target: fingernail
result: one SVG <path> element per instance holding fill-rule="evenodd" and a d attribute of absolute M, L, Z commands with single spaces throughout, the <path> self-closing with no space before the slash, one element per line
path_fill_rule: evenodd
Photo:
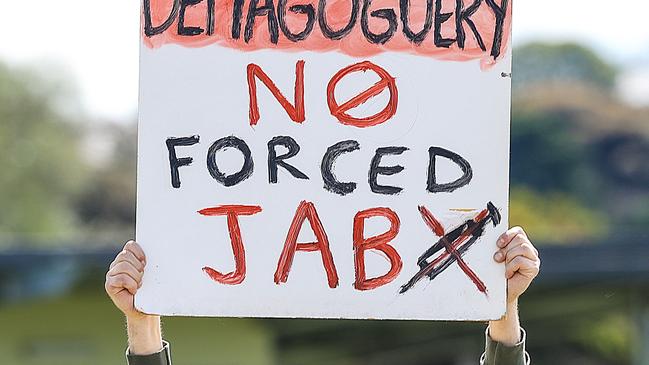
<path fill-rule="evenodd" d="M 494 257 L 497 261 L 501 261 L 503 258 L 503 254 L 501 252 L 497 252 L 494 256 Z"/>

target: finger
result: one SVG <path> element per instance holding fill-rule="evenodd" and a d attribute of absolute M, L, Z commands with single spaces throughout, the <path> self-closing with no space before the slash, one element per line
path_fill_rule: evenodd
<path fill-rule="evenodd" d="M 133 278 L 126 274 L 121 273 L 114 276 L 108 276 L 106 283 L 107 291 L 113 294 L 118 292 L 124 289 L 128 290 L 131 294 L 135 295 L 137 291 L 138 287 L 137 282 Z"/>
<path fill-rule="evenodd" d="M 521 234 L 517 234 L 517 235 L 513 237 L 511 241 L 504 247 L 499 250 L 504 254 L 505 254 L 510 250 L 529 242 L 528 238 L 525 236 Z"/>
<path fill-rule="evenodd" d="M 146 261 L 146 256 L 140 245 L 135 242 L 136 241 L 130 240 L 125 244 L 124 249 L 124 250 L 132 252 L 138 259 L 144 262 Z"/>
<path fill-rule="evenodd" d="M 515 258 L 519 256 L 525 257 L 533 261 L 535 261 L 538 257 L 537 253 L 531 245 L 527 242 L 523 242 L 523 243 L 513 248 L 508 250 L 505 255 L 506 255 L 506 262 L 509 263 Z"/>
<path fill-rule="evenodd" d="M 532 260 L 526 257 L 518 256 L 506 265 L 506 272 L 505 274 L 507 279 L 511 279 L 516 273 L 520 273 L 532 279 L 538 274 L 540 262 Z"/>
<path fill-rule="evenodd" d="M 117 263 L 118 261 L 117 257 L 119 254 L 118 252 L 118 254 L 115 258 L 111 263 L 109 266 L 109 270 L 113 268 Z"/>
<path fill-rule="evenodd" d="M 502 250 L 498 250 L 494 255 L 494 260 L 498 263 L 502 263 L 504 262 L 506 257 Z"/>
<path fill-rule="evenodd" d="M 498 238 L 497 242 L 497 246 L 501 248 L 503 248 L 509 244 L 515 236 L 519 235 L 519 234 L 524 236 L 527 237 L 526 233 L 524 231 L 521 227 L 513 227 L 504 233 Z"/>
<path fill-rule="evenodd" d="M 525 234 L 525 241 L 523 244 L 527 246 L 533 251 L 535 256 L 538 256 L 539 254 L 539 250 L 536 249 L 536 248 L 532 242 L 527 234 Z"/>
<path fill-rule="evenodd" d="M 116 265 L 121 262 L 125 261 L 130 263 L 139 271 L 144 271 L 145 263 L 141 261 L 137 258 L 133 252 L 129 251 L 123 250 L 117 256 L 115 260 L 111 265 L 111 269 Z"/>
<path fill-rule="evenodd" d="M 517 234 L 506 246 L 500 249 L 495 253 L 494 258 L 495 261 L 501 263 L 505 262 L 507 258 L 507 253 L 512 250 L 528 242 L 526 237 L 519 234 Z"/>
<path fill-rule="evenodd" d="M 143 272 L 138 270 L 130 263 L 126 261 L 124 261 L 117 264 L 114 268 L 109 271 L 108 276 L 116 276 L 121 274 L 125 274 L 129 276 L 136 281 L 138 288 L 140 285 L 143 274 Z"/>
<path fill-rule="evenodd" d="M 509 244 L 502 249 L 504 254 L 505 253 L 514 248 L 522 245 L 526 245 L 530 247 L 536 256 L 540 255 L 539 254 L 538 250 L 534 246 L 529 239 L 529 237 L 523 234 L 518 234 L 511 240 Z"/>

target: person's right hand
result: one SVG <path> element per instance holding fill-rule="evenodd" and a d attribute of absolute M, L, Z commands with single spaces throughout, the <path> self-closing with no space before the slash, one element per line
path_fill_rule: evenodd
<path fill-rule="evenodd" d="M 131 240 L 126 243 L 122 251 L 119 253 L 111 264 L 109 270 L 106 275 L 105 290 L 118 309 L 119 309 L 129 318 L 135 319 L 146 315 L 138 311 L 134 306 L 134 296 L 141 285 L 141 283 L 146 263 L 146 258 L 144 253 L 140 246 L 135 242 Z"/>
<path fill-rule="evenodd" d="M 163 348 L 160 324 L 160 317 L 156 315 L 150 315 L 139 312 L 134 305 L 134 297 L 141 284 L 146 262 L 145 254 L 141 247 L 134 241 L 128 241 L 124 247 L 111 264 L 109 270 L 106 275 L 105 290 L 118 309 L 122 311 L 126 317 L 129 348 L 129 354 L 138 355 L 148 355 L 160 352 Z"/>

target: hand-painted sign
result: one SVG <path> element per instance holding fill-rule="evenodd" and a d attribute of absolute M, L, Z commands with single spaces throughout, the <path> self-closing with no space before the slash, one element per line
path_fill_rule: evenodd
<path fill-rule="evenodd" d="M 505 269 L 492 260 L 497 236 L 506 230 L 508 203 L 511 2 L 504 0 L 333 0 L 143 0 L 139 131 L 137 239 L 147 254 L 147 270 L 135 303 L 143 312 L 167 315 L 481 320 L 498 318 L 505 312 Z"/>

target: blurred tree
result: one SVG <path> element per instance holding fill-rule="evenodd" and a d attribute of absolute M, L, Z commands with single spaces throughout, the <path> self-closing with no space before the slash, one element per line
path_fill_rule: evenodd
<path fill-rule="evenodd" d="M 605 136 L 595 143 L 593 156 L 596 160 L 597 166 L 601 171 L 603 175 L 613 183 L 617 184 L 624 188 L 636 188 L 649 190 L 649 140 L 637 134 L 617 133 Z"/>
<path fill-rule="evenodd" d="M 605 223 L 616 236 L 644 234 L 649 223 L 649 117 L 649 110 L 632 107 L 621 102 L 613 95 L 596 88 L 577 83 L 560 85 L 538 83 L 515 93 L 512 106 L 511 155 L 511 178 L 513 189 L 524 188 L 529 194 L 512 194 L 512 216 L 516 205 L 520 215 L 535 219 L 522 220 L 528 229 L 543 232 L 557 222 L 545 215 L 533 216 L 523 210 L 534 210 L 534 206 L 525 208 L 523 204 L 531 204 L 536 200 L 540 204 L 554 196 L 561 195 L 582 209 L 591 211 L 590 217 L 600 217 L 592 222 L 584 221 L 586 215 L 576 214 L 583 227 L 583 232 L 564 230 L 576 234 L 572 236 L 564 234 L 550 241 L 568 241 L 596 238 L 595 233 L 599 232 L 603 240 L 606 229 L 593 230 L 589 229 Z M 541 198 L 531 200 L 530 195 Z M 550 237 L 545 233 L 541 237 Z"/>
<path fill-rule="evenodd" d="M 0 63 L 0 145 L 2 149 L 0 156 L 0 165 L 2 169 L 0 176 L 0 234 L 4 239 L 0 243 L 19 237 L 32 239 L 45 238 L 49 240 L 73 234 L 76 229 L 76 220 L 72 205 L 75 193 L 82 184 L 86 171 L 79 155 L 78 144 L 80 133 L 73 123 L 57 109 L 57 102 L 62 85 L 45 79 L 25 70 L 11 69 Z"/>
<path fill-rule="evenodd" d="M 136 157 L 137 133 L 134 123 L 124 126 L 116 124 L 110 124 L 97 127 L 95 133 L 100 134 L 102 139 L 109 142 L 110 147 L 105 161 L 95 164 L 92 176 L 75 203 L 79 216 L 87 231 L 96 235 L 100 234 L 106 239 L 115 240 L 115 244 L 126 238 L 133 237 L 135 220 L 136 182 Z"/>
<path fill-rule="evenodd" d="M 601 59 L 597 54 L 587 47 L 574 43 L 567 43 L 551 44 L 534 42 L 516 48 L 513 59 L 513 85 L 515 89 L 539 82 L 544 83 L 558 81 L 563 83 L 572 81 L 584 83 L 608 90 L 612 89 L 615 84 L 617 72 L 615 68 Z"/>
<path fill-rule="evenodd" d="M 631 363 L 631 351 L 633 339 L 633 327 L 631 321 L 626 312 L 612 310 L 603 314 L 596 319 L 582 322 L 570 329 L 577 341 L 593 353 L 598 353 L 612 364 L 627 364 Z"/>
<path fill-rule="evenodd" d="M 594 241 L 606 236 L 609 229 L 607 216 L 603 213 L 585 207 L 576 199 L 568 194 L 558 193 L 537 193 L 529 189 L 518 187 L 513 187 L 511 192 L 510 207 L 510 223 L 515 226 L 523 226 L 534 241 L 543 243 L 584 242 Z"/>
<path fill-rule="evenodd" d="M 586 161 L 585 156 L 586 150 L 583 142 L 573 135 L 574 123 L 570 118 L 563 117 L 546 109 L 544 113 L 514 113 L 514 125 L 511 131 L 511 171 L 513 183 L 532 187 L 541 191 L 557 191 L 570 192 L 579 185 L 579 172 L 585 168 Z"/>
<path fill-rule="evenodd" d="M 514 82 L 516 86 L 513 93 L 511 143 L 512 218 L 536 233 L 540 240 L 571 242 L 597 237 L 603 240 L 606 226 L 616 235 L 643 233 L 649 223 L 649 130 L 649 110 L 630 106 L 622 102 L 614 95 L 615 69 L 587 48 L 572 44 L 557 45 L 534 43 L 516 48 L 514 52 Z M 559 209 L 565 209 L 563 220 L 557 218 L 561 215 Z"/>

